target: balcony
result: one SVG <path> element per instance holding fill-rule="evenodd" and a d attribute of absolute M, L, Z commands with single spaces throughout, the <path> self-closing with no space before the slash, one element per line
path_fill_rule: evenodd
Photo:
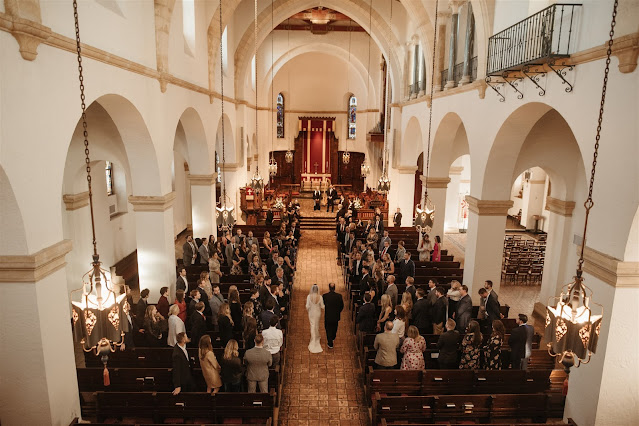
<path fill-rule="evenodd" d="M 456 87 L 463 76 L 463 71 L 464 63 L 459 63 L 454 66 L 453 72 L 453 80 Z M 471 67 L 470 82 L 475 81 L 477 77 L 478 57 L 476 56 L 471 59 Z M 447 82 L 448 76 L 448 69 L 444 69 L 441 73 L 441 90 L 443 90 Z"/>
<path fill-rule="evenodd" d="M 410 98 L 414 98 L 418 96 L 419 96 L 420 92 L 424 92 L 426 83 L 424 79 L 419 81 L 412 84 L 408 85 L 408 97 Z"/>
<path fill-rule="evenodd" d="M 532 65 L 554 64 L 557 59 L 568 58 L 572 52 L 577 37 L 573 33 L 577 25 L 578 17 L 577 8 L 581 7 L 581 4 L 554 4 L 490 37 L 488 47 L 487 76 L 502 76 L 507 72 L 521 71 L 524 67 Z"/>

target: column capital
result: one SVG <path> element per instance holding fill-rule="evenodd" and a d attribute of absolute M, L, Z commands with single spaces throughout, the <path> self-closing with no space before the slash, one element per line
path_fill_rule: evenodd
<path fill-rule="evenodd" d="M 452 14 L 458 14 L 460 8 L 467 2 L 464 0 L 449 0 L 449 6 L 452 11 Z"/>
<path fill-rule="evenodd" d="M 551 213 L 555 213 L 567 217 L 571 217 L 575 206 L 575 201 L 566 201 L 558 199 L 548 196 L 546 200 L 546 204 L 545 209 L 550 211 Z"/>
<path fill-rule="evenodd" d="M 439 26 L 446 26 L 446 19 L 451 17 L 451 11 L 449 10 L 440 10 L 437 15 L 438 19 L 439 20 L 440 20 Z"/>
<path fill-rule="evenodd" d="M 413 174 L 418 170 L 417 166 L 399 166 L 398 168 L 397 166 L 397 171 L 401 174 Z"/>
<path fill-rule="evenodd" d="M 420 179 L 423 184 L 427 182 L 429 188 L 434 188 L 432 189 L 441 188 L 447 188 L 448 184 L 452 180 L 448 177 L 428 177 L 428 180 L 425 176 L 421 175 Z"/>
<path fill-rule="evenodd" d="M 584 252 L 584 271 L 589 274 L 614 287 L 627 287 L 639 288 L 639 262 L 625 262 L 586 246 Z M 581 249 L 581 245 L 575 245 L 578 256 Z"/>
<path fill-rule="evenodd" d="M 36 282 L 44 278 L 62 268 L 66 265 L 65 257 L 72 249 L 72 244 L 71 240 L 62 240 L 33 254 L 25 255 L 6 255 L 0 256 L 0 283 L 7 282 L 13 283 L 18 282 Z"/>
<path fill-rule="evenodd" d="M 464 168 L 462 167 L 464 166 L 451 166 L 449 170 L 449 175 L 461 175 L 462 172 Z"/>
<path fill-rule="evenodd" d="M 133 210 L 136 212 L 163 212 L 173 206 L 176 195 L 175 190 L 162 196 L 136 196 L 132 195 L 128 197 L 128 202 L 133 205 Z"/>
<path fill-rule="evenodd" d="M 217 178 L 217 173 L 214 173 L 210 175 L 193 175 L 189 174 L 188 179 L 192 185 L 201 186 L 208 186 L 215 185 Z"/>
<path fill-rule="evenodd" d="M 470 211 L 480 216 L 506 216 L 508 211 L 514 204 L 512 200 L 481 200 L 469 195 L 464 196 Z"/>
<path fill-rule="evenodd" d="M 75 194 L 63 194 L 63 200 L 65 204 L 67 212 L 68 211 L 76 210 L 85 207 L 89 204 L 89 195 L 88 191 L 83 192 Z"/>

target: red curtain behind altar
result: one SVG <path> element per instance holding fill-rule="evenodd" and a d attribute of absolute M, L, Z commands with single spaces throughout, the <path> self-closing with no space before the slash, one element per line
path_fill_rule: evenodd
<path fill-rule="evenodd" d="M 333 131 L 335 123 L 333 118 L 305 118 L 300 118 L 299 125 L 299 130 L 307 130 L 306 135 L 306 139 L 303 144 L 302 174 L 320 174 L 322 175 L 331 173 L 330 168 L 331 161 L 330 156 L 330 141 L 326 134 Z"/>

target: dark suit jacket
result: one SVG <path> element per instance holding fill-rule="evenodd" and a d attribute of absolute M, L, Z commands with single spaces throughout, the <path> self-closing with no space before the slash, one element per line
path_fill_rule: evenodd
<path fill-rule="evenodd" d="M 375 306 L 371 303 L 364 303 L 360 308 L 357 315 L 356 320 L 356 324 L 359 324 L 359 331 L 370 334 L 374 332 L 376 324 L 375 310 Z"/>
<path fill-rule="evenodd" d="M 316 200 L 320 200 L 321 198 L 321 192 L 317 190 L 313 192 L 313 199 Z"/>
<path fill-rule="evenodd" d="M 178 276 L 176 282 L 176 290 L 182 289 L 183 291 L 184 289 L 186 294 L 187 290 L 187 286 L 181 276 Z"/>
<path fill-rule="evenodd" d="M 399 270 L 400 283 L 403 283 L 407 277 L 414 277 L 415 275 L 415 265 L 411 258 L 409 259 L 407 263 L 404 259 L 400 261 L 399 266 L 400 272 Z"/>
<path fill-rule="evenodd" d="M 379 222 L 375 222 L 373 223 L 373 227 L 376 231 L 378 234 L 382 235 L 384 230 L 383 220 L 380 218 Z"/>
<path fill-rule="evenodd" d="M 518 369 L 521 368 L 521 360 L 525 358 L 526 352 L 526 346 L 529 345 L 529 350 L 532 350 L 532 345 L 533 327 L 526 324 L 513 328 L 511 332 L 508 343 L 511 349 L 511 358 L 512 368 Z"/>
<path fill-rule="evenodd" d="M 211 310 L 209 301 L 208 296 L 206 292 L 203 288 L 198 287 L 198 289 L 200 293 L 200 301 L 204 303 L 205 306 L 204 311 L 204 315 L 208 316 L 212 315 L 212 311 Z"/>
<path fill-rule="evenodd" d="M 260 318 L 262 323 L 265 328 L 270 324 L 270 319 L 274 316 L 279 316 L 273 312 L 266 310 L 265 310 L 260 314 Z M 274 308 L 279 310 L 279 308 Z M 279 324 L 278 327 L 279 329 Z"/>
<path fill-rule="evenodd" d="M 206 332 L 206 322 L 204 318 L 201 314 L 196 311 L 193 315 L 191 321 L 191 327 L 189 336 L 191 340 L 191 345 L 197 348 L 199 344 L 199 340 Z"/>
<path fill-rule="evenodd" d="M 428 302 L 426 298 L 423 298 L 416 301 L 413 307 L 412 312 L 412 325 L 415 325 L 418 329 L 422 329 L 427 327 L 429 322 L 429 307 Z"/>
<path fill-rule="evenodd" d="M 496 296 L 492 292 L 489 296 L 486 301 L 486 308 L 487 320 L 491 321 L 500 319 L 500 305 Z"/>
<path fill-rule="evenodd" d="M 409 287 L 407 286 L 405 290 L 405 291 L 411 294 L 411 296 L 413 304 L 416 302 L 416 289 L 414 285 L 413 285 Z"/>
<path fill-rule="evenodd" d="M 402 215 L 402 213 L 395 213 L 393 220 L 393 221 L 396 226 L 401 225 Z"/>
<path fill-rule="evenodd" d="M 197 245 L 195 241 L 191 242 L 193 243 L 194 248 L 187 242 L 184 243 L 183 248 L 183 264 L 186 266 L 191 265 L 193 262 L 193 255 L 198 253 L 197 252 Z"/>
<path fill-rule="evenodd" d="M 170 305 L 167 298 L 163 296 L 160 296 L 156 306 L 157 311 L 166 319 L 168 319 L 168 313 Z"/>
<path fill-rule="evenodd" d="M 459 300 L 456 311 L 455 320 L 457 324 L 457 329 L 461 332 L 465 333 L 467 326 L 471 319 L 472 313 L 472 298 L 468 294 Z"/>
<path fill-rule="evenodd" d="M 146 301 L 140 298 L 137 304 L 136 303 L 135 316 L 135 324 L 138 329 L 139 329 L 143 328 L 145 315 L 146 313 L 147 305 Z"/>
<path fill-rule="evenodd" d="M 445 297 L 439 297 L 435 302 L 432 309 L 432 320 L 434 324 L 441 324 L 445 322 L 446 318 L 446 310 Z"/>
<path fill-rule="evenodd" d="M 438 358 L 439 362 L 446 363 L 456 363 L 458 358 L 458 346 L 459 348 L 460 333 L 455 330 L 444 332 L 439 338 L 437 342 L 437 347 L 439 350 L 439 354 Z"/>
<path fill-rule="evenodd" d="M 325 322 L 338 322 L 341 316 L 340 314 L 344 307 L 342 295 L 334 291 L 330 291 L 322 296 L 324 301 L 325 309 Z"/>
<path fill-rule="evenodd" d="M 180 387 L 182 392 L 190 392 L 195 390 L 195 384 L 191 372 L 190 362 L 186 357 L 182 349 L 176 344 L 174 347 L 172 354 L 172 379 L 174 388 Z"/>

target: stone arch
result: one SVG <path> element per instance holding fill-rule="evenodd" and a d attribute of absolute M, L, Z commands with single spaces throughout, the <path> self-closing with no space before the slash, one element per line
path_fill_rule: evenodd
<path fill-rule="evenodd" d="M 430 165 L 430 171 L 428 175 L 438 177 L 448 176 L 450 167 L 456 159 L 465 154 L 470 154 L 470 149 L 465 126 L 460 116 L 453 112 L 448 112 L 440 121 L 432 137 Z M 428 140 L 423 143 L 427 144 Z"/>
<path fill-rule="evenodd" d="M 188 107 L 182 114 L 179 119 L 179 124 L 183 128 L 188 154 L 189 170 L 191 174 L 202 175 L 206 175 L 214 173 L 213 167 L 214 159 L 210 152 L 203 122 L 198 112 L 193 107 Z"/>
<path fill-rule="evenodd" d="M 623 260 L 626 262 L 639 262 L 639 206 L 636 210 L 627 241 Z"/>
<path fill-rule="evenodd" d="M 402 66 L 397 52 L 401 51 L 401 44 L 393 33 L 391 37 L 391 52 L 388 51 L 388 43 L 386 39 L 389 25 L 386 21 L 386 18 L 373 9 L 372 28 L 368 28 L 369 17 L 369 3 L 362 0 L 354 0 L 350 2 L 343 2 L 336 0 L 332 0 L 322 6 L 339 11 L 349 16 L 359 25 L 366 29 L 380 48 L 386 58 L 390 56 L 392 91 L 394 99 L 399 99 L 401 92 Z M 238 44 L 235 53 L 235 83 L 236 97 L 245 98 L 245 86 L 246 76 L 249 71 L 252 57 L 251 51 L 254 45 L 254 31 L 250 25 L 245 31 Z M 316 0 L 301 0 L 297 2 L 291 3 L 286 0 L 277 0 L 274 5 L 274 14 L 273 25 L 277 25 L 294 13 L 316 6 Z M 258 47 L 273 29 L 271 23 L 271 10 L 267 7 L 258 16 Z"/>
<path fill-rule="evenodd" d="M 237 157 L 235 141 L 233 131 L 232 123 L 228 115 L 225 113 L 219 119 L 216 132 L 216 136 L 215 149 L 219 156 L 220 164 L 222 161 L 222 123 L 224 123 L 224 152 L 225 162 L 228 164 L 238 163 L 242 160 Z M 242 144 L 244 141 L 240 141 Z"/>
<path fill-rule="evenodd" d="M 0 252 L 4 255 L 14 255 L 29 254 L 23 218 L 10 181 L 2 166 L 0 166 L 0 233 L 3 237 L 0 240 Z"/>
<path fill-rule="evenodd" d="M 401 151 L 399 152 L 394 152 L 396 157 L 400 158 L 400 164 L 408 164 L 415 167 L 418 164 L 412 164 L 421 152 L 423 155 L 423 149 L 424 145 L 422 136 L 423 132 L 419 121 L 417 117 L 414 116 L 409 119 L 405 128 L 402 132 L 402 144 L 395 144 L 396 149 Z M 417 172 L 421 173 L 422 169 L 418 169 Z"/>

